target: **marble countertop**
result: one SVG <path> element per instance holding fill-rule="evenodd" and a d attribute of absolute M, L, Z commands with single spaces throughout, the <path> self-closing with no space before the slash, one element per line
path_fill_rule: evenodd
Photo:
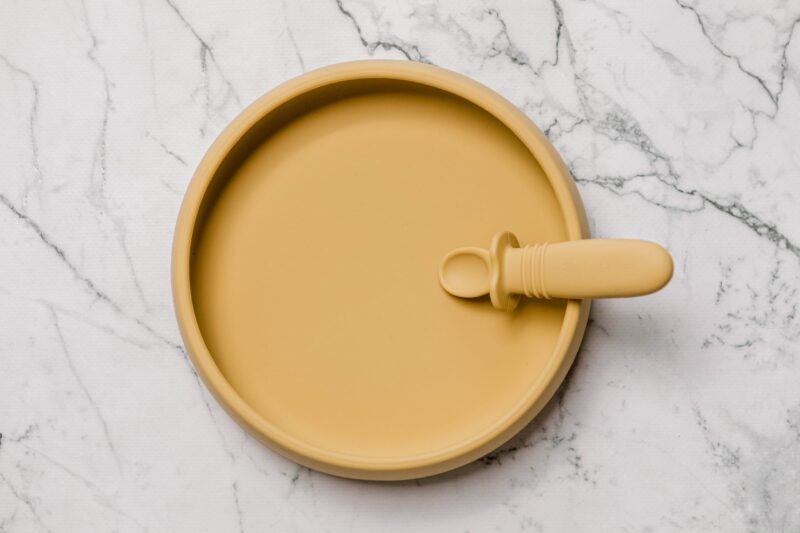
<path fill-rule="evenodd" d="M 164 0 L 67 2 L 56 3 L 11 1 L 0 4 L 0 448 L 0 531 L 662 531 L 799 531 L 800 527 L 800 111 L 800 3 L 784 2 L 510 0 L 393 2 L 351 0 L 217 3 Z M 647 238 L 665 244 L 676 257 L 675 277 L 665 291 L 642 299 L 596 302 L 582 350 L 568 380 L 549 407 L 514 440 L 481 461 L 437 478 L 388 485 L 341 480 L 301 468 L 263 448 L 229 419 L 194 375 L 176 328 L 170 295 L 169 262 L 173 222 L 193 168 L 221 128 L 252 100 L 294 75 L 330 63 L 372 57 L 428 62 L 469 75 L 508 97 L 542 128 L 569 164 L 586 203 L 594 236 Z"/>

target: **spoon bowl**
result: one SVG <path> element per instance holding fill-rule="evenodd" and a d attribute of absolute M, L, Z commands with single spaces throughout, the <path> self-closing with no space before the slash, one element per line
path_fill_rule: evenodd
<path fill-rule="evenodd" d="M 485 249 L 477 247 L 463 247 L 454 250 L 447 254 L 441 263 L 439 275 L 442 287 L 450 294 L 463 298 L 476 298 L 489 294 L 490 286 L 491 264 L 489 252 Z"/>

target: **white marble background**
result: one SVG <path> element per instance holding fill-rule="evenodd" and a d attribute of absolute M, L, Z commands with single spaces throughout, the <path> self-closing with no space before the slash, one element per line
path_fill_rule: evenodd
<path fill-rule="evenodd" d="M 800 531 L 800 317 L 800 2 L 683 0 L 370 1 L 198 2 L 167 0 L 59 2 L 3 0 L 0 8 L 0 531 L 410 531 Z M 382 484 L 347 481 L 307 471 L 262 448 L 228 419 L 191 372 L 173 318 L 168 276 L 171 234 L 179 203 L 194 166 L 220 129 L 248 103 L 286 79 L 324 64 L 369 57 L 410 59 L 440 65 L 474 77 L 505 95 L 540 125 L 564 156 L 580 186 L 596 236 L 642 237 L 668 245 L 676 260 L 675 278 L 665 291 L 644 299 L 597 302 L 580 358 L 557 399 L 531 426 L 499 452 L 454 473 L 419 482 Z"/>

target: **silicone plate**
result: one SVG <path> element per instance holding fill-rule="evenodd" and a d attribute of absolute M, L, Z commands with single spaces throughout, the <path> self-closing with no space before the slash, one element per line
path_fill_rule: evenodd
<path fill-rule="evenodd" d="M 588 238 L 582 205 L 568 171 L 544 136 L 521 112 L 494 92 L 462 76 L 432 66 L 396 61 L 365 61 L 324 68 L 292 80 L 252 104 L 217 139 L 198 168 L 186 194 L 176 229 L 173 263 L 173 285 L 178 322 L 194 364 L 212 392 L 233 417 L 268 446 L 303 465 L 335 475 L 369 479 L 405 479 L 435 474 L 463 465 L 495 449 L 527 424 L 552 396 L 572 362 L 587 322 L 589 301 L 528 301 L 512 313 L 497 312 L 489 303 L 451 297 L 438 285 L 438 265 L 448 251 L 464 245 L 485 245 L 498 230 L 512 230 L 527 243 Z"/>

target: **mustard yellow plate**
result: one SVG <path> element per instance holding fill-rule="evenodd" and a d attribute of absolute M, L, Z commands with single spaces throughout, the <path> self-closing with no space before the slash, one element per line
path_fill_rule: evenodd
<path fill-rule="evenodd" d="M 173 284 L 177 318 L 190 355 L 203 380 L 232 417 L 267 446 L 301 464 L 334 475 L 366 479 L 393 480 L 429 476 L 461 466 L 497 448 L 532 420 L 556 391 L 572 362 L 586 326 L 590 301 L 525 299 L 513 312 L 495 311 L 487 298 L 472 300 L 452 297 L 439 285 L 439 262 L 452 250 L 462 246 L 485 246 L 498 231 L 510 230 L 526 243 L 569 241 L 588 237 L 583 207 L 567 169 L 546 138 L 521 112 L 497 94 L 468 78 L 436 67 L 407 62 L 364 61 L 323 68 L 290 81 L 253 103 L 220 135 L 198 167 L 181 208 L 174 241 Z"/>

